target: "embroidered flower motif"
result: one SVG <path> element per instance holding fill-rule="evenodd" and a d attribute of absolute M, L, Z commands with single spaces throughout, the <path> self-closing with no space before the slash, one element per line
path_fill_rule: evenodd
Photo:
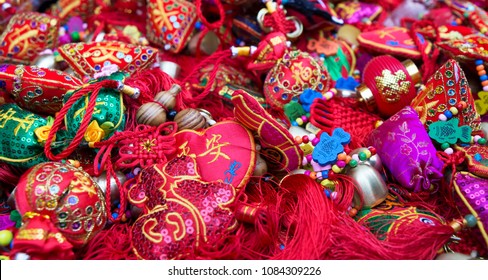
<path fill-rule="evenodd" d="M 47 120 L 47 124 L 34 130 L 34 132 L 36 136 L 39 143 L 45 143 L 45 142 L 48 138 L 53 122 L 54 121 L 52 117 L 48 117 Z M 56 137 L 55 135 L 53 138 L 53 141 L 55 141 Z"/>
<path fill-rule="evenodd" d="M 401 153 L 408 156 L 412 152 L 412 148 L 406 144 L 403 144 L 400 148 Z"/>
<path fill-rule="evenodd" d="M 88 127 L 84 135 L 84 139 L 88 142 L 98 142 L 102 140 L 105 136 L 105 131 L 99 126 L 97 121 L 93 120 Z"/>

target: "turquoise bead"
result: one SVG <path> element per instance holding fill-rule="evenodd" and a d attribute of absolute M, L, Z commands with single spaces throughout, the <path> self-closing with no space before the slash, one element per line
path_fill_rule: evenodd
<path fill-rule="evenodd" d="M 477 221 L 476 217 L 472 216 L 474 215 L 469 214 L 465 216 L 465 219 L 468 227 L 471 228 L 475 227 L 477 225 Z"/>
<path fill-rule="evenodd" d="M 444 150 L 445 150 L 450 147 L 449 143 L 444 143 L 441 145 L 441 149 Z"/>

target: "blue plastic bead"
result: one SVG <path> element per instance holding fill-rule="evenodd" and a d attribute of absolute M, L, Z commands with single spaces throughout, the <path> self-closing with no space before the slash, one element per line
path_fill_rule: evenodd
<path fill-rule="evenodd" d="M 483 60 L 479 60 L 481 59 L 477 60 L 476 59 L 475 64 L 478 65 L 476 66 L 481 65 L 483 64 Z"/>
<path fill-rule="evenodd" d="M 281 249 L 279 250 L 284 250 L 285 248 L 286 247 L 282 244 L 280 244 L 279 248 Z"/>
<path fill-rule="evenodd" d="M 174 120 L 175 116 L 177 115 L 177 111 L 175 110 L 170 110 L 168 113 L 168 117 L 170 120 Z"/>
<path fill-rule="evenodd" d="M 202 28 L 202 23 L 198 21 L 195 23 L 195 28 L 199 30 Z"/>
<path fill-rule="evenodd" d="M 326 193 L 327 198 L 330 198 L 331 193 L 330 190 L 326 189 L 327 190 L 324 190 L 325 195 Z"/>
<path fill-rule="evenodd" d="M 329 174 L 328 170 L 324 170 L 323 172 L 322 170 L 322 178 L 324 179 L 328 179 L 328 174 Z"/>
<path fill-rule="evenodd" d="M 112 215 L 113 219 L 117 219 L 118 217 L 118 213 L 112 213 Z"/>
<path fill-rule="evenodd" d="M 481 77 L 480 75 L 480 80 L 483 81 L 484 81 L 488 80 L 488 76 L 486 75 L 482 75 Z"/>
<path fill-rule="evenodd" d="M 451 111 L 447 110 L 444 112 L 444 115 L 448 118 L 446 119 L 451 119 L 453 115 Z"/>
<path fill-rule="evenodd" d="M 470 229 L 471 228 L 475 227 L 477 225 L 477 221 L 476 217 L 472 216 L 474 215 L 469 214 L 465 216 L 465 221 L 466 219 L 467 225 Z"/>
<path fill-rule="evenodd" d="M 292 126 L 299 126 L 297 122 L 296 121 L 292 121 L 294 122 L 291 122 Z"/>
<path fill-rule="evenodd" d="M 481 155 L 478 153 L 476 153 L 474 157 L 475 160 L 479 162 L 481 162 L 482 158 L 483 159 Z"/>

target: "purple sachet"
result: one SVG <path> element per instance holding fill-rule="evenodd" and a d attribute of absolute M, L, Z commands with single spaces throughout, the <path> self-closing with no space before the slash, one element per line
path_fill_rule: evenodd
<path fill-rule="evenodd" d="M 376 148 L 378 154 L 386 168 L 388 168 L 397 181 L 404 187 L 410 191 L 416 192 L 429 191 L 436 191 L 439 187 L 442 177 L 443 162 L 436 156 L 436 150 L 417 113 L 412 107 L 407 106 L 403 109 L 391 117 L 367 136 L 366 143 Z"/>

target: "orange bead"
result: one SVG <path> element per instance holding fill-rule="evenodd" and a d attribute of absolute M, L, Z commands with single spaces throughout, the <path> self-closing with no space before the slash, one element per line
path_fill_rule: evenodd
<path fill-rule="evenodd" d="M 350 160 L 351 162 L 352 157 L 351 156 L 347 156 L 345 161 L 347 165 L 348 163 L 349 165 Z"/>
<path fill-rule="evenodd" d="M 297 144 L 301 144 L 302 142 L 302 137 L 298 136 L 297 135 L 294 139 Z"/>
<path fill-rule="evenodd" d="M 356 208 L 352 208 L 349 212 L 350 217 L 353 217 L 357 215 L 358 211 Z"/>
<path fill-rule="evenodd" d="M 479 72 L 479 71 L 483 71 L 485 68 L 483 64 L 476 66 L 476 70 Z"/>
<path fill-rule="evenodd" d="M 345 153 L 342 153 L 338 155 L 337 159 L 340 160 L 345 161 L 347 156 Z"/>
<path fill-rule="evenodd" d="M 315 180 L 317 177 L 317 173 L 315 172 L 311 172 L 310 175 L 311 178 Z"/>
<path fill-rule="evenodd" d="M 478 75 L 481 76 L 486 75 L 486 71 L 484 70 L 480 70 L 482 71 L 478 71 Z"/>
<path fill-rule="evenodd" d="M 487 80 L 485 81 L 484 81 L 481 83 L 483 87 L 486 86 L 488 86 L 488 80 Z"/>

